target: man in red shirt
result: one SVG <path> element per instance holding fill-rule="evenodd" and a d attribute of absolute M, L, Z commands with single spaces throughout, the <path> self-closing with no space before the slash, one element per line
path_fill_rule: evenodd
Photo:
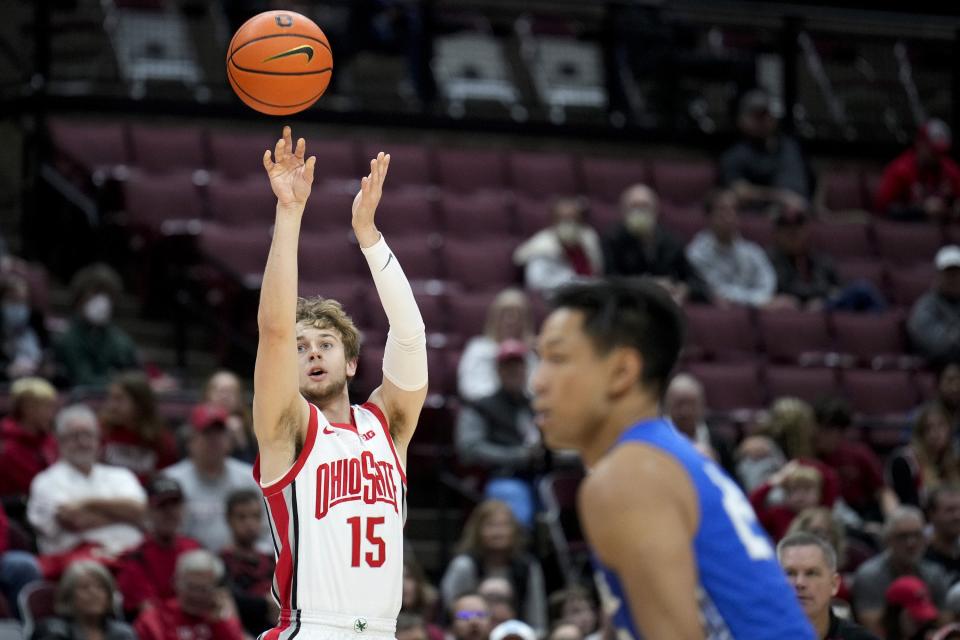
<path fill-rule="evenodd" d="M 147 488 L 149 502 L 148 529 L 143 542 L 120 557 L 116 571 L 118 588 L 123 596 L 124 610 L 131 619 L 144 608 L 174 597 L 174 573 L 177 560 L 183 553 L 201 548 L 200 544 L 191 538 L 178 534 L 184 520 L 184 498 L 179 482 L 164 476 L 155 476 Z"/>
<path fill-rule="evenodd" d="M 845 435 L 852 422 L 850 406 L 841 398 L 827 397 L 818 402 L 815 407 L 817 427 L 815 442 L 817 459 L 836 472 L 839 477 L 840 493 L 845 503 L 855 511 L 865 520 L 880 523 L 897 507 L 898 501 L 895 495 L 884 483 L 881 463 L 874 452 L 865 445 L 851 440 Z"/>
<path fill-rule="evenodd" d="M 948 155 L 952 142 L 951 130 L 943 120 L 931 119 L 920 128 L 913 147 L 905 151 L 891 162 L 885 169 L 876 193 L 875 208 L 878 213 L 897 219 L 926 219 L 936 221 L 942 221 L 960 219 L 960 167 Z"/>
<path fill-rule="evenodd" d="M 42 378 L 31 377 L 18 379 L 11 387 L 11 413 L 0 421 L 0 496 L 29 495 L 31 481 L 36 475 L 55 461 L 57 457 L 57 446 L 52 431 L 58 400 L 57 392 L 51 384 Z"/>
<path fill-rule="evenodd" d="M 144 610 L 135 621 L 134 627 L 140 640 L 243 640 L 244 636 L 234 603 L 228 591 L 219 585 L 224 576 L 224 566 L 218 558 L 206 550 L 199 549 L 184 553 L 177 560 L 175 575 L 176 597 Z"/>

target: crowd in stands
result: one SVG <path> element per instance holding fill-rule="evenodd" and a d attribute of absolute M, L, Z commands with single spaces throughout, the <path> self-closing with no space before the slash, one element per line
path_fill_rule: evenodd
<path fill-rule="evenodd" d="M 9 383 L 9 402 L 0 426 L 0 614 L 25 619 L 31 638 L 256 638 L 279 614 L 270 592 L 274 559 L 253 467 L 256 451 L 248 394 L 236 372 L 213 372 L 184 424 L 170 424 L 157 409 L 163 381 L 144 366 L 135 343 L 114 319 L 123 281 L 110 267 L 96 264 L 77 273 L 71 284 L 71 316 L 55 323 L 35 301 L 27 264 L 0 250 L 0 376 Z M 718 188 L 708 196 L 699 225 L 686 244 L 663 223 L 664 206 L 656 189 L 639 181 L 622 191 L 618 219 L 607 228 L 593 227 L 589 202 L 571 196 L 556 199 L 547 225 L 519 243 L 511 257 L 524 276 L 492 299 L 481 334 L 467 338 L 455 373 L 460 408 L 449 427 L 459 470 L 482 480 L 482 500 L 469 512 L 456 553 L 432 583 L 412 554 L 405 561 L 403 609 L 396 628 L 399 640 L 594 640 L 613 636 L 587 573 L 568 583 L 538 559 L 544 476 L 579 466 L 574 456 L 545 450 L 533 421 L 528 385 L 536 360 L 533 343 L 543 295 L 564 282 L 606 274 L 655 277 L 681 305 L 762 311 L 877 313 L 894 306 L 877 281 L 840 278 L 833 255 L 812 248 L 816 179 L 798 143 L 780 130 L 770 97 L 754 92 L 744 98 L 738 118 L 743 137 L 720 158 Z M 948 245 L 921 259 L 934 264 L 928 291 L 904 314 L 916 365 L 936 373 L 926 402 L 897 417 L 896 446 L 876 451 L 856 438 L 860 418 L 848 399 L 830 393 L 814 399 L 784 392 L 742 420 L 736 430 L 711 403 L 709 384 L 687 370 L 676 375 L 665 394 L 664 410 L 681 432 L 738 480 L 770 536 L 812 622 L 838 628 L 853 618 L 878 637 L 892 639 L 960 636 L 960 246 Z M 922 126 L 914 145 L 886 168 L 876 195 L 878 216 L 935 224 L 960 221 L 960 170 L 947 156 L 951 133 L 941 121 Z M 771 225 L 768 245 L 747 238 L 740 230 L 757 219 Z M 40 619 L 34 604 L 45 593 L 52 604 Z M 77 390 L 99 390 L 96 402 L 77 400 Z"/>

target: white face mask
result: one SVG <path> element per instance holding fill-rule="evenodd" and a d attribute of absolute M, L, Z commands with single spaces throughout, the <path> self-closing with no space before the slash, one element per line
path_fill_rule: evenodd
<path fill-rule="evenodd" d="M 632 207 L 627 212 L 625 216 L 625 224 L 629 231 L 636 235 L 647 236 L 653 229 L 656 222 L 656 218 L 652 209 L 648 207 Z"/>
<path fill-rule="evenodd" d="M 107 324 L 111 318 L 112 310 L 112 304 L 110 298 L 105 294 L 97 294 L 87 300 L 82 309 L 83 315 L 90 323 L 100 326 Z"/>
<path fill-rule="evenodd" d="M 569 245 L 575 244 L 579 238 L 579 226 L 576 222 L 570 221 L 562 221 L 555 224 L 554 227 L 555 233 L 562 244 Z"/>

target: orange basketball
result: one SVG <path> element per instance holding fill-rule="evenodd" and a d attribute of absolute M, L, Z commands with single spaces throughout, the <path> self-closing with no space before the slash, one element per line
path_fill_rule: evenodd
<path fill-rule="evenodd" d="M 298 13 L 290 11 L 267 11 L 252 17 L 237 30 L 229 44 L 226 62 L 228 78 L 233 89 L 243 102 L 255 110 L 272 115 L 285 115 L 299 112 L 311 106 L 325 91 L 329 83 L 333 65 L 331 49 L 324 33 L 312 20 Z"/>

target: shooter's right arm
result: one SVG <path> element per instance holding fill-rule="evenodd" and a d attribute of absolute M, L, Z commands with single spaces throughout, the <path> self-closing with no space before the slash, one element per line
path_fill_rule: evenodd
<path fill-rule="evenodd" d="M 297 259 L 300 224 L 313 179 L 314 157 L 304 162 L 305 142 L 301 137 L 294 151 L 290 128 L 285 126 L 283 138 L 277 142 L 272 162 L 268 150 L 262 158 L 274 192 L 278 198 L 274 233 L 263 276 L 258 314 L 259 337 L 254 376 L 254 397 L 253 406 L 254 428 L 262 453 L 271 458 L 271 450 L 282 456 L 285 452 L 292 458 L 296 434 L 306 426 L 310 410 L 299 392 L 299 366 L 296 337 L 296 313 L 298 282 Z"/>

